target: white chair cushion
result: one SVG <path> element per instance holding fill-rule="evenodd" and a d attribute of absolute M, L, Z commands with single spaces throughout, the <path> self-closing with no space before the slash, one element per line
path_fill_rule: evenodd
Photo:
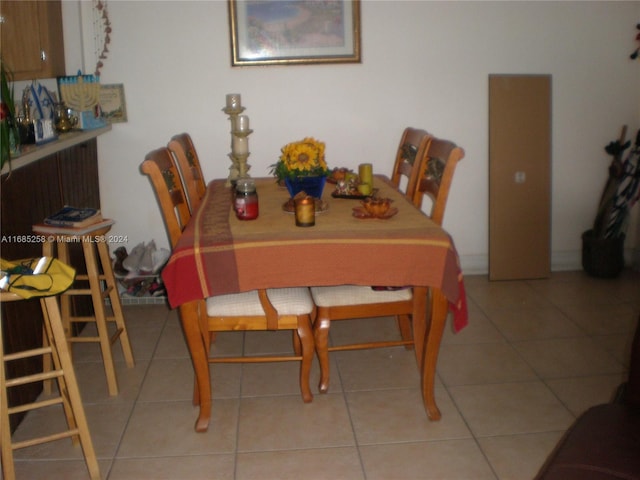
<path fill-rule="evenodd" d="M 339 286 L 333 286 L 311 287 L 311 294 L 315 303 L 318 307 L 341 306 L 393 302 L 410 300 L 412 297 L 412 291 L 410 288 L 390 291 L 376 291 L 368 286 L 346 285 Z"/>
<path fill-rule="evenodd" d="M 259 299 L 258 292 L 254 290 L 249 292 L 216 296 L 207 298 L 206 301 L 208 315 L 213 317 L 218 316 L 256 316 L 265 315 Z M 295 315 L 310 314 L 313 309 L 313 304 L 308 288 L 281 288 L 279 289 L 267 289 L 267 294 L 276 311 L 281 315 Z"/>

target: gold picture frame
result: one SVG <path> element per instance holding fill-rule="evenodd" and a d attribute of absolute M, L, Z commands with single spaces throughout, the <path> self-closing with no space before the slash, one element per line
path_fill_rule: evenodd
<path fill-rule="evenodd" d="M 336 0 L 324 2 L 299 0 L 228 0 L 232 66 L 309 64 L 318 63 L 361 63 L 360 0 Z"/>
<path fill-rule="evenodd" d="M 122 123 L 127 122 L 127 114 L 126 103 L 123 84 L 105 84 L 100 87 L 99 102 L 103 117 L 110 123 Z"/>

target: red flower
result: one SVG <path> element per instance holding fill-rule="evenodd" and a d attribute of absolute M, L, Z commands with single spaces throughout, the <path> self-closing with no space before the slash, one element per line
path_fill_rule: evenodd
<path fill-rule="evenodd" d="M 7 105 L 3 102 L 1 103 L 0 104 L 0 121 L 4 121 L 5 119 L 9 117 L 9 110 Z"/>

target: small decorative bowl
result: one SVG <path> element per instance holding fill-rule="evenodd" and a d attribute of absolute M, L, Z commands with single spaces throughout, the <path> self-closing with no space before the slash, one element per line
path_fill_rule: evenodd
<path fill-rule="evenodd" d="M 365 211 L 373 217 L 382 218 L 386 216 L 391 207 L 392 200 L 388 198 L 369 197 L 362 201 L 360 201 Z"/>

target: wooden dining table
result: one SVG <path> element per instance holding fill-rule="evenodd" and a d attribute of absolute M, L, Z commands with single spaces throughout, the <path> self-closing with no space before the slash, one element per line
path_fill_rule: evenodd
<path fill-rule="evenodd" d="M 442 334 L 450 310 L 454 330 L 461 330 L 468 321 L 463 277 L 453 240 L 445 230 L 433 222 L 395 189 L 385 176 L 376 175 L 373 182 L 376 195 L 391 199 L 398 213 L 387 219 L 356 218 L 352 209 L 361 205 L 358 199 L 333 198 L 334 186 L 327 183 L 323 196 L 323 211 L 316 213 L 315 225 L 311 227 L 296 227 L 294 216 L 285 206 L 290 194 L 272 178 L 255 178 L 259 201 L 259 217 L 254 220 L 239 220 L 232 208 L 232 192 L 223 178 L 208 183 L 205 195 L 185 229 L 162 273 L 171 308 L 178 308 L 196 376 L 199 410 L 195 428 L 199 433 L 208 429 L 211 411 L 211 391 L 208 356 L 203 336 L 209 334 L 201 328 L 202 300 L 212 296 L 268 288 L 354 284 L 413 288 L 413 332 L 417 365 L 421 374 L 421 385 L 425 409 L 431 421 L 442 418 L 434 397 L 435 372 Z M 432 302 L 428 301 L 430 288 Z"/>

